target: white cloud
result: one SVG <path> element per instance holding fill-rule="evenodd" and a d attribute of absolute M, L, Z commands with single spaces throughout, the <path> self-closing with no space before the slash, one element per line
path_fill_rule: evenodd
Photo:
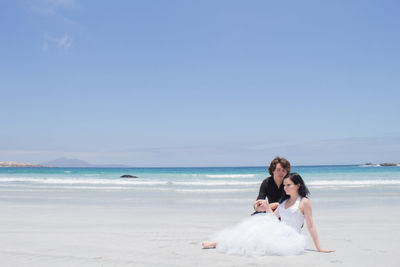
<path fill-rule="evenodd" d="M 78 23 L 72 19 L 68 18 L 68 11 L 73 10 L 79 9 L 78 5 L 77 0 L 31 0 L 29 1 L 25 0 L 25 8 L 31 12 L 35 13 L 41 16 L 49 16 L 53 18 L 56 23 L 52 25 L 59 25 L 65 28 L 66 24 L 69 28 L 78 26 Z M 45 33 L 43 42 L 41 46 L 41 50 L 45 52 L 49 50 L 53 47 L 56 47 L 62 49 L 69 49 L 72 45 L 73 41 L 70 36 L 66 32 L 62 37 L 55 36 Z"/>
<path fill-rule="evenodd" d="M 51 45 L 53 45 L 59 48 L 65 49 L 69 49 L 72 45 L 72 40 L 68 35 L 67 33 L 60 37 L 56 37 L 52 36 L 47 33 L 45 33 L 44 38 L 44 42 L 42 46 L 42 49 L 43 51 L 47 51 Z"/>

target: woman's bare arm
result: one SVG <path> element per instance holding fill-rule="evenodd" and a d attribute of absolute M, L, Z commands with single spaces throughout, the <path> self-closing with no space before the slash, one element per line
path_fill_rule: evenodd
<path fill-rule="evenodd" d="M 329 253 L 330 252 L 334 252 L 334 250 L 329 250 L 321 248 L 315 224 L 314 223 L 312 217 L 312 208 L 310 200 L 306 198 L 303 198 L 301 204 L 309 232 L 312 237 L 314 243 L 317 250 L 321 252 Z"/>

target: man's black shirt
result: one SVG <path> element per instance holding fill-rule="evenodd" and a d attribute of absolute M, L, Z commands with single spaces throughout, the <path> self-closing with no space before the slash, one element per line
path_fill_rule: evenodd
<path fill-rule="evenodd" d="M 279 188 L 278 187 L 275 182 L 272 176 L 267 178 L 265 178 L 260 187 L 259 194 L 257 198 L 257 200 L 261 199 L 265 199 L 267 197 L 269 203 L 279 202 L 284 192 L 283 187 L 283 183 L 281 184 Z"/>

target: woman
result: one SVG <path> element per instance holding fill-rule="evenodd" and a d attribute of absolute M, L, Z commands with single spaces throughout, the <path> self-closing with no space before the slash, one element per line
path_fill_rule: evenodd
<path fill-rule="evenodd" d="M 301 235 L 301 230 L 305 219 L 310 233 L 318 251 L 323 252 L 333 252 L 333 250 L 328 250 L 321 248 L 315 226 L 312 219 L 312 209 L 310 201 L 307 197 L 309 192 L 300 175 L 296 173 L 292 173 L 283 180 L 285 194 L 282 202 L 273 214 L 267 200 L 262 204 L 266 209 L 267 213 L 260 213 L 245 219 L 238 224 L 230 228 L 225 229 L 215 234 L 213 237 L 214 242 L 203 242 L 203 248 L 216 248 L 220 251 L 225 253 L 252 256 L 275 255 L 296 255 L 304 252 L 305 242 L 303 235 Z M 277 219 L 281 217 L 281 222 Z"/>

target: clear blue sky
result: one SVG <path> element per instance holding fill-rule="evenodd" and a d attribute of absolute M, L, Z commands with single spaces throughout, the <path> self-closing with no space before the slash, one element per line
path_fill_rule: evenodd
<path fill-rule="evenodd" d="M 18 0 L 0 2 L 0 82 L 1 94 L 0 161 L 21 161 L 39 163 L 63 156 L 82 159 L 94 164 L 118 163 L 136 166 L 213 166 L 264 165 L 276 155 L 285 156 L 295 164 L 343 164 L 392 161 L 400 162 L 400 1 L 274 1 L 270 0 L 250 1 L 186 1 L 134 1 Z"/>

